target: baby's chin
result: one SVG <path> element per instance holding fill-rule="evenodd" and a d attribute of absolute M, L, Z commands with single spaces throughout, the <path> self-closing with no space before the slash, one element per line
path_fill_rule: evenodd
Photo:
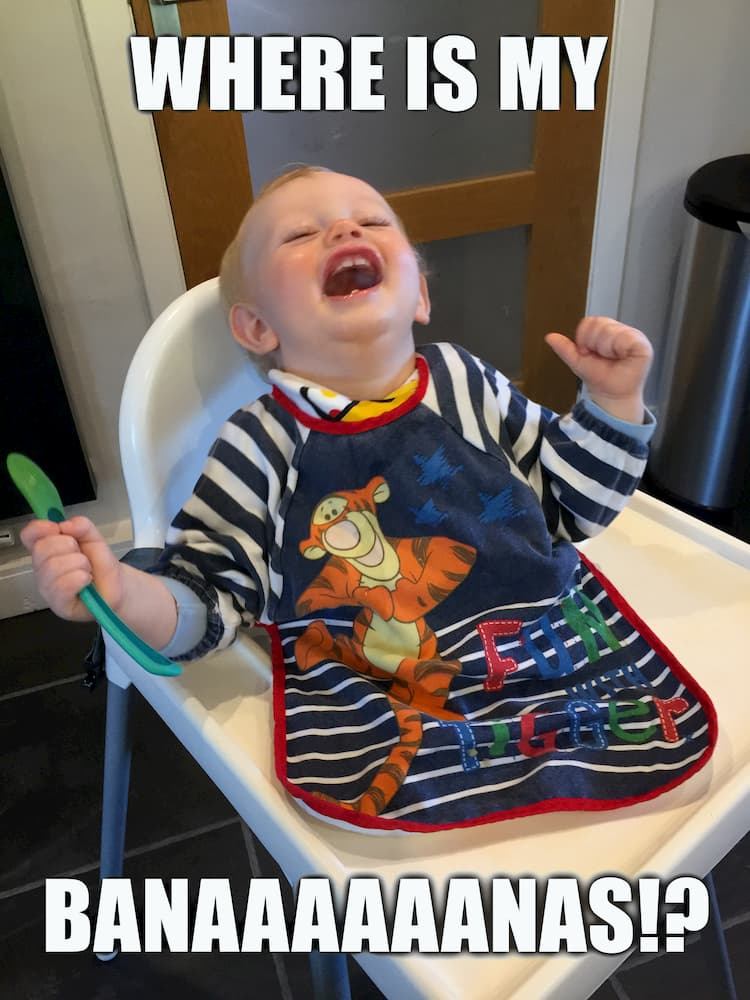
<path fill-rule="evenodd" d="M 325 315 L 325 321 L 331 325 L 331 329 L 345 336 L 351 325 L 358 331 L 369 330 L 380 335 L 391 333 L 396 336 L 410 330 L 412 325 L 416 321 L 417 301 L 405 302 L 403 296 L 399 297 L 389 294 L 385 286 L 381 284 L 370 289 L 354 292 L 345 297 L 323 297 L 322 304 Z"/>
<path fill-rule="evenodd" d="M 390 314 L 370 313 L 363 310 L 357 313 L 353 311 L 346 316 L 337 317 L 328 325 L 328 336 L 331 347 L 335 345 L 349 345 L 362 349 L 375 348 L 387 351 L 403 343 L 413 343 L 412 318 Z"/>

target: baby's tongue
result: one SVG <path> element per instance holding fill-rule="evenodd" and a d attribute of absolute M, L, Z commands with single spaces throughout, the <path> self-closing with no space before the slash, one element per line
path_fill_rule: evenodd
<path fill-rule="evenodd" d="M 371 288 L 378 283 L 378 278 L 373 269 L 366 267 L 353 267 L 341 270 L 332 275 L 326 280 L 324 290 L 325 294 L 331 297 L 348 295 L 355 291 Z"/>

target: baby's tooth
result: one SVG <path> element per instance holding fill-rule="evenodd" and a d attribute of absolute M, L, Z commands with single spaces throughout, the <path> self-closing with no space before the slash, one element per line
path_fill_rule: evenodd
<path fill-rule="evenodd" d="M 333 274 L 337 274 L 342 271 L 350 268 L 361 267 L 369 267 L 370 263 L 367 258 L 360 256 L 355 256 L 357 257 L 345 258 L 339 263 L 333 272 Z"/>

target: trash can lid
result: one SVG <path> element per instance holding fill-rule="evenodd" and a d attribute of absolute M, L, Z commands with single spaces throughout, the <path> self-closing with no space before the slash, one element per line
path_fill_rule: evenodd
<path fill-rule="evenodd" d="M 691 175 L 687 184 L 684 201 L 686 210 L 700 220 L 723 229 L 739 232 L 738 221 L 750 223 L 750 155 L 744 154 L 714 160 L 704 165 Z"/>

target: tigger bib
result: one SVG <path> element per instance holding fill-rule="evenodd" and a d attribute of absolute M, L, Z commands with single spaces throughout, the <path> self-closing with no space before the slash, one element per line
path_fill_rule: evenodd
<path fill-rule="evenodd" d="M 650 798 L 680 783 L 708 759 L 716 735 L 712 707 L 702 691 L 606 581 L 567 541 L 553 541 L 536 494 L 512 469 L 503 448 L 470 444 L 449 419 L 418 403 L 391 417 L 336 424 L 308 417 L 277 391 L 276 398 L 309 428 L 293 494 L 285 511 L 281 568 L 284 584 L 274 631 L 274 699 L 277 774 L 289 791 L 318 812 L 365 827 L 431 830 L 559 809 L 606 809 Z"/>
<path fill-rule="evenodd" d="M 231 543 L 216 544 L 215 575 L 223 587 L 234 586 L 234 607 L 249 600 L 242 559 L 251 546 L 265 550 L 269 573 L 259 617 L 272 633 L 276 770 L 286 789 L 316 812 L 366 828 L 428 831 L 562 809 L 603 810 L 649 799 L 681 783 L 708 760 L 716 738 L 715 716 L 708 698 L 609 584 L 570 544 L 612 519 L 642 475 L 647 449 L 578 406 L 563 419 L 530 403 L 497 373 L 460 349 L 433 344 L 421 351 L 416 388 L 359 420 L 347 401 L 331 406 L 332 392 L 303 388 L 295 395 L 278 382 L 272 395 L 237 415 L 213 459 L 233 474 L 221 491 L 209 480 L 198 496 L 243 530 L 231 542 L 234 567 L 223 554 Z M 244 441 L 270 455 L 263 478 L 257 471 L 234 514 L 226 498 L 242 475 Z M 207 573 L 199 551 L 183 545 L 180 558 Z M 195 530 L 197 505 L 183 526 Z M 255 497 L 257 515 L 243 508 Z"/>

